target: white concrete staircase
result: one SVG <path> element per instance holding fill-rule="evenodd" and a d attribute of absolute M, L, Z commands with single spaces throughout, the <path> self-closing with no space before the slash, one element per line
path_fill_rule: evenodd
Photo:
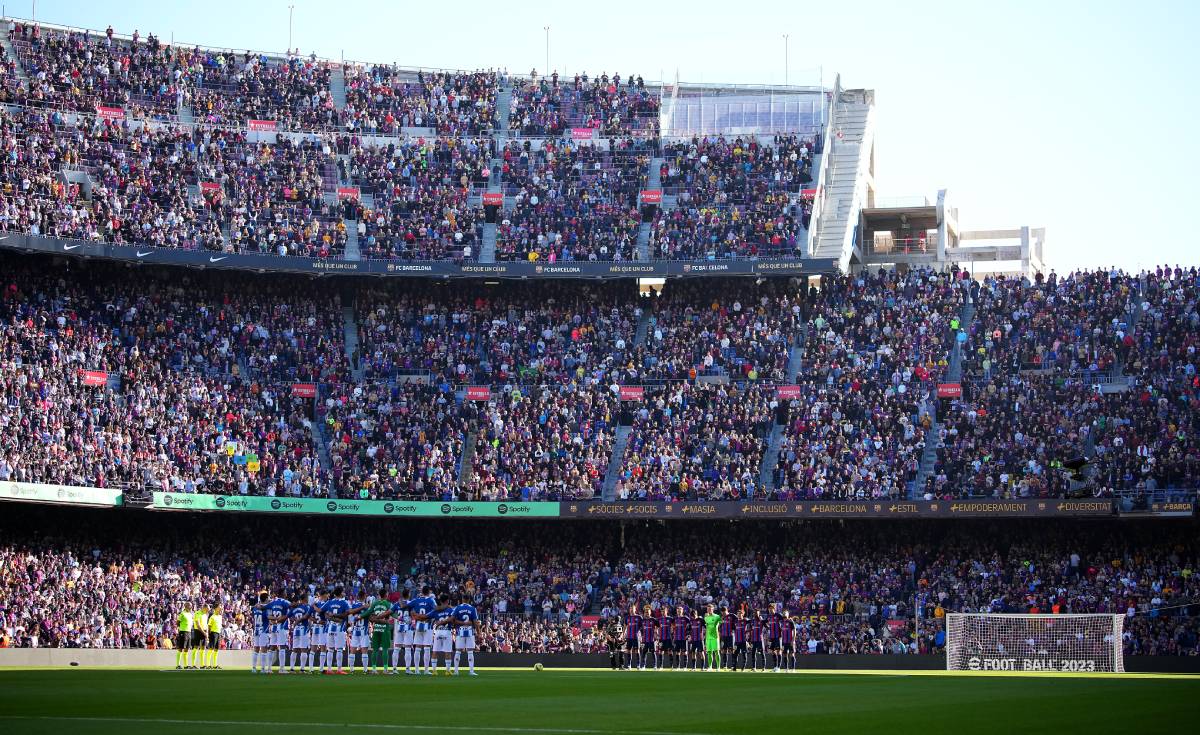
<path fill-rule="evenodd" d="M 358 230 L 358 222 L 355 220 L 343 219 L 343 223 L 346 229 L 347 239 L 345 247 L 345 259 L 349 261 L 356 261 L 361 260 L 361 253 L 359 245 Z"/>
<path fill-rule="evenodd" d="M 870 123 L 873 106 L 863 103 L 840 102 L 834 106 L 833 135 L 826 143 L 826 155 L 831 156 L 826 174 L 824 202 L 814 239 L 812 257 L 838 259 L 843 269 L 849 264 L 854 228 L 859 210 L 865 205 L 866 188 L 864 179 L 869 166 L 872 131 Z"/>
<path fill-rule="evenodd" d="M 24 89 L 29 89 L 30 85 L 30 80 L 20 60 L 17 55 L 15 48 L 8 37 L 7 32 L 0 34 L 0 45 L 4 50 L 8 59 L 14 62 L 15 68 L 15 74 Z M 11 26 L 6 22 L 4 27 L 6 31 Z"/>
<path fill-rule="evenodd" d="M 343 110 L 346 104 L 346 83 L 344 69 L 340 67 L 332 69 L 330 79 L 330 93 L 335 106 L 339 113 Z"/>
<path fill-rule="evenodd" d="M 351 374 L 356 382 L 362 382 L 364 375 L 361 357 L 358 353 L 360 341 L 355 312 L 353 305 L 347 305 L 342 307 L 344 346 L 346 358 L 351 368 Z"/>
<path fill-rule="evenodd" d="M 616 501 L 616 485 L 619 480 L 624 456 L 632 431 L 632 426 L 617 426 L 612 452 L 604 480 L 602 492 L 602 500 L 609 502 Z"/>

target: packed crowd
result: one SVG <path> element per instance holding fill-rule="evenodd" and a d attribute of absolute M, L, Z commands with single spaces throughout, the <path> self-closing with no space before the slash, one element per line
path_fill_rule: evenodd
<path fill-rule="evenodd" d="M 456 72 L 406 71 L 394 67 L 375 65 L 370 67 L 354 65 L 345 69 L 346 104 L 341 113 L 341 121 L 348 130 L 371 134 L 398 135 L 404 127 L 431 128 L 441 135 L 466 136 L 485 134 L 495 128 L 498 121 L 496 102 L 498 76 L 494 71 Z"/>
<path fill-rule="evenodd" d="M 483 620 L 482 650 L 595 652 L 601 642 L 591 624 L 624 614 L 634 605 L 652 617 L 711 604 L 736 610 L 786 611 L 801 622 L 798 653 L 937 653 L 944 644 L 943 620 L 947 612 L 1115 613 L 1124 615 L 1126 654 L 1200 655 L 1200 611 L 1195 534 L 1189 524 L 981 522 L 843 524 L 831 521 L 791 525 L 756 524 L 752 534 L 728 525 L 697 521 L 664 525 L 658 523 L 506 524 L 456 521 L 426 522 L 397 537 L 394 522 L 205 516 L 130 511 L 96 524 L 87 521 L 103 511 L 16 506 L 0 520 L 4 530 L 0 554 L 0 634 L 7 645 L 65 647 L 160 647 L 166 645 L 180 604 L 188 598 L 224 607 L 223 646 L 236 649 L 248 646 L 249 604 L 260 588 L 344 584 L 353 595 L 411 593 L 429 583 L 439 596 L 469 593 Z M 279 555 L 298 534 L 307 540 L 300 551 Z"/>
<path fill-rule="evenodd" d="M 574 76 L 573 82 L 560 78 L 556 70 L 549 76 L 540 76 L 534 69 L 526 79 L 515 79 L 511 96 L 509 126 L 512 132 L 525 136 L 557 136 L 572 128 L 596 130 L 603 137 L 634 135 L 654 138 L 658 135 L 660 102 L 657 90 L 647 88 L 643 77 L 631 75 L 623 78 L 618 72 L 610 77 L 606 72 L 592 78 L 585 72 Z"/>
<path fill-rule="evenodd" d="M 528 142 L 512 142 L 503 151 L 502 175 L 507 191 L 513 198 L 512 210 L 505 210 L 497 232 L 497 258 L 503 260 L 518 259 L 551 263 L 578 260 L 630 260 L 634 258 L 641 216 L 636 207 L 636 199 L 645 182 L 650 150 L 644 144 L 632 139 L 612 142 L 614 147 L 605 149 L 589 144 L 548 141 L 535 150 Z"/>
<path fill-rule="evenodd" d="M 246 494 L 312 495 L 321 474 L 308 425 L 311 410 L 290 391 L 293 380 L 338 380 L 343 373 L 344 351 L 336 332 L 325 332 L 327 300 L 279 282 L 261 281 L 252 290 L 202 275 L 184 277 L 160 272 L 146 273 L 134 283 L 120 274 L 120 268 L 100 265 L 47 267 L 47 262 L 4 255 L 6 279 L 0 302 L 0 358 L 4 367 L 0 385 L 0 479 L 91 486 L 131 485 L 137 488 Z"/>

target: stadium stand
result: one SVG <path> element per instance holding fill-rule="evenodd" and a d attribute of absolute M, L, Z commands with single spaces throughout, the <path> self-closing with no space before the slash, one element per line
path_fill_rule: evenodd
<path fill-rule="evenodd" d="M 248 646 L 249 602 L 263 584 L 320 585 L 325 580 L 351 580 L 352 592 L 397 591 L 404 595 L 428 580 L 447 593 L 470 592 L 486 622 L 482 646 L 487 650 L 588 652 L 597 650 L 595 622 L 624 612 L 633 601 L 653 611 L 712 603 L 761 610 L 779 604 L 802 621 L 799 653 L 906 654 L 940 649 L 940 623 L 947 611 L 1124 613 L 1126 654 L 1184 656 L 1200 654 L 1195 566 L 1197 547 L 1190 525 L 1103 523 L 1100 527 L 1041 520 L 999 525 L 987 521 L 863 524 L 815 522 L 802 526 L 755 526 L 755 531 L 711 523 L 528 525 L 444 521 L 405 526 L 405 533 L 394 534 L 396 521 L 267 518 L 231 520 L 214 516 L 104 512 L 18 506 L 0 518 L 4 541 L 0 548 L 0 632 L 9 646 L 92 647 L 164 647 L 180 600 L 188 596 L 225 607 L 224 647 Z M 278 554 L 300 535 L 307 541 L 295 554 Z M 87 523 L 100 513 L 107 522 Z"/>

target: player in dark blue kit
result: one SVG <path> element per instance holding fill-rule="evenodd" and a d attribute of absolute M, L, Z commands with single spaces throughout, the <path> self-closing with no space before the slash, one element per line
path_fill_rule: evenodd
<path fill-rule="evenodd" d="M 701 612 L 697 608 L 689 621 L 688 656 L 692 670 L 700 670 L 705 664 L 705 623 Z"/>
<path fill-rule="evenodd" d="M 451 617 L 455 631 L 454 654 L 454 674 L 458 676 L 461 660 L 461 653 L 466 652 L 470 676 L 477 676 L 474 657 L 479 620 L 478 614 L 469 595 L 464 594 L 460 603 L 452 609 Z"/>
<path fill-rule="evenodd" d="M 691 620 L 687 615 L 683 606 L 677 606 L 675 615 L 671 620 L 671 633 L 673 660 L 673 669 L 682 670 L 686 669 L 687 649 L 687 643 L 689 635 Z"/>
<path fill-rule="evenodd" d="M 784 669 L 788 671 L 794 670 L 796 665 L 795 630 L 795 625 L 788 611 L 784 609 L 780 621 L 780 649 Z"/>
<path fill-rule="evenodd" d="M 737 671 L 740 662 L 743 671 L 746 667 L 747 653 L 747 645 L 748 621 L 744 619 L 744 614 L 739 610 L 732 621 L 733 639 L 733 646 L 734 650 L 731 670 Z"/>
<path fill-rule="evenodd" d="M 638 612 L 637 605 L 632 604 L 629 612 L 624 616 L 623 623 L 625 630 L 625 646 L 629 657 L 625 668 L 630 671 L 637 667 L 637 659 L 641 634 L 642 617 Z"/>
<path fill-rule="evenodd" d="M 763 670 L 766 671 L 766 659 L 764 643 L 765 622 L 760 611 L 756 610 L 753 617 L 747 623 L 748 650 L 750 661 L 750 667 L 751 671 L 757 671 L 760 657 L 762 661 Z"/>
<path fill-rule="evenodd" d="M 720 639 L 720 648 L 724 657 L 724 662 L 717 662 L 727 669 L 731 667 L 733 662 L 735 651 L 735 645 L 733 628 L 734 624 L 734 619 L 727 606 L 722 606 L 721 619 L 718 628 Z"/>
<path fill-rule="evenodd" d="M 645 605 L 642 618 L 640 670 L 645 670 L 648 664 L 657 670 L 659 666 L 659 621 L 654 617 L 651 605 Z"/>

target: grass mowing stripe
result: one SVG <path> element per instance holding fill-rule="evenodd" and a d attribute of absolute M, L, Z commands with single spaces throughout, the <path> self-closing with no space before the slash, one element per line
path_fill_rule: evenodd
<path fill-rule="evenodd" d="M 0 720 L 28 720 L 70 722 L 106 722 L 130 724 L 148 724 L 256 727 L 263 726 L 297 728 L 346 728 L 411 731 L 453 731 L 544 734 L 585 735 L 685 735 L 681 732 L 669 731 L 617 730 L 512 727 L 397 724 L 389 723 L 328 723 L 295 721 L 223 720 L 114 717 L 87 716 L 0 715 Z M 709 735 L 689 731 L 687 735 Z"/>

